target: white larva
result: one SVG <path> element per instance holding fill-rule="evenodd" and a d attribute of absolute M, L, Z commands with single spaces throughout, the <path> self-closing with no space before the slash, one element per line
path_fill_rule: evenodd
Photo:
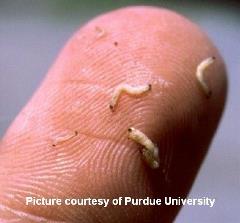
<path fill-rule="evenodd" d="M 74 133 L 64 136 L 56 138 L 53 144 L 52 145 L 53 147 L 57 147 L 56 146 L 70 140 L 71 139 L 77 136 L 78 135 L 78 131 L 74 131 Z"/>
<path fill-rule="evenodd" d="M 141 150 L 143 157 L 147 164 L 148 165 L 153 169 L 159 168 L 159 150 L 157 146 L 142 132 L 132 127 L 128 128 L 128 138 L 129 138 L 143 146 L 143 147 Z"/>
<path fill-rule="evenodd" d="M 122 93 L 126 93 L 130 95 L 140 95 L 146 92 L 151 90 L 151 84 L 137 86 L 133 86 L 126 84 L 121 84 L 117 86 L 114 91 L 111 99 L 109 107 L 113 112 L 115 108 Z"/>
<path fill-rule="evenodd" d="M 197 79 L 200 85 L 200 86 L 205 94 L 206 94 L 207 97 L 210 97 L 211 95 L 211 90 L 207 84 L 204 78 L 204 72 L 208 66 L 212 64 L 214 62 L 215 58 L 216 57 L 210 57 L 205 59 L 197 66 L 196 75 Z"/>
<path fill-rule="evenodd" d="M 98 26 L 96 26 L 95 29 L 96 35 L 97 33 L 97 38 L 100 38 L 105 36 L 106 34 L 105 30 L 102 28 Z"/>

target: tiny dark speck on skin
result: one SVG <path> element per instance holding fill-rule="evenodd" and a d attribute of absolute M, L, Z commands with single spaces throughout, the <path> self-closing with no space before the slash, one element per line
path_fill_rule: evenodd
<path fill-rule="evenodd" d="M 114 43 L 115 46 L 118 46 L 118 42 L 116 40 Z"/>

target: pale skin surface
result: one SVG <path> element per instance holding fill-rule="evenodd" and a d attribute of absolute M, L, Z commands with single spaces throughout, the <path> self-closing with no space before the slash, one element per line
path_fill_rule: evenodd
<path fill-rule="evenodd" d="M 97 197 L 112 198 L 122 196 L 140 197 L 185 196 L 189 190 L 213 136 L 223 109 L 226 92 L 226 80 L 223 62 L 219 54 L 207 37 L 198 27 L 181 16 L 167 10 L 147 7 L 131 7 L 106 14 L 92 21 L 77 32 L 67 44 L 48 73 L 44 82 L 10 127 L 1 142 L 0 149 L 0 220 L 7 222 L 16 219 L 20 222 L 38 222 L 40 218 L 47 221 L 84 222 L 172 222 L 180 207 L 158 207 L 154 208 L 125 206 L 104 208 L 96 207 L 60 206 L 62 207 L 25 206 L 25 197 L 29 195 L 39 197 Z M 168 182 L 162 175 L 161 167 L 153 171 L 143 163 L 136 144 L 127 138 L 126 129 L 130 126 L 140 129 L 159 147 L 159 153 L 164 165 L 168 167 Z M 122 97 L 116 112 L 112 113 L 108 107 L 113 88 L 126 80 L 135 85 L 152 84 L 152 90 L 146 95 L 140 98 Z M 196 68 L 200 61 L 214 55 L 217 60 L 207 69 L 210 73 L 208 81 L 213 95 L 208 99 L 203 95 L 196 79 Z M 78 132 L 77 136 L 56 147 L 51 146 L 55 139 L 74 132 Z M 99 36 L 96 27 L 104 31 L 104 35 Z"/>

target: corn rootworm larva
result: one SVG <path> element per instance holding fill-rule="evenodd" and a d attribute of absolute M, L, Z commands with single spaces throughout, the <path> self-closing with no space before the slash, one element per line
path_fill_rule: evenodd
<path fill-rule="evenodd" d="M 105 36 L 106 34 L 105 30 L 102 28 L 98 26 L 95 27 L 95 31 L 97 34 L 97 38 L 100 38 Z"/>
<path fill-rule="evenodd" d="M 201 88 L 202 88 L 204 93 L 205 93 L 207 97 L 210 97 L 212 92 L 211 91 L 211 90 L 207 84 L 204 78 L 204 72 L 208 66 L 212 64 L 214 62 L 215 58 L 216 57 L 210 57 L 205 59 L 197 66 L 196 75 L 196 76 Z"/>
<path fill-rule="evenodd" d="M 141 150 L 144 159 L 149 166 L 153 169 L 155 169 L 159 167 L 159 154 L 158 147 L 142 132 L 132 127 L 128 128 L 128 138 L 129 138 L 143 146 L 143 147 Z"/>
<path fill-rule="evenodd" d="M 146 92 L 151 90 L 151 84 L 137 86 L 133 86 L 126 84 L 121 84 L 117 86 L 114 91 L 111 99 L 109 107 L 113 112 L 115 108 L 122 93 L 126 93 L 130 95 L 140 95 Z"/>

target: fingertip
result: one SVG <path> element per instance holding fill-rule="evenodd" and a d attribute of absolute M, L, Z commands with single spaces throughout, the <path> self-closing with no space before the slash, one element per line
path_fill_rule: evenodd
<path fill-rule="evenodd" d="M 11 141 L 12 132 L 17 132 L 26 119 L 26 129 L 21 132 L 21 136 L 15 141 L 18 148 L 27 153 L 35 160 L 33 169 L 31 160 L 26 160 L 25 168 L 34 176 L 41 175 L 41 179 L 32 180 L 33 187 L 39 187 L 45 193 L 49 189 L 40 185 L 51 185 L 52 193 L 57 196 L 68 192 L 70 195 L 81 196 L 85 194 L 106 195 L 113 197 L 120 194 L 128 194 L 138 196 L 155 196 L 162 193 L 166 190 L 172 195 L 186 196 L 198 170 L 219 120 L 224 104 L 226 88 L 226 81 L 223 61 L 217 50 L 200 28 L 182 16 L 168 10 L 144 6 L 140 7 L 130 7 L 105 14 L 91 21 L 73 36 L 64 49 L 53 67 L 44 83 L 25 110 L 35 112 L 35 119 L 30 119 L 22 114 L 10 129 L 7 141 Z M 127 140 L 127 133 L 133 130 L 127 126 L 134 126 L 145 132 L 153 141 L 159 145 L 160 159 L 166 173 L 166 178 L 170 178 L 171 184 L 167 183 L 159 174 L 161 170 L 156 170 L 154 177 L 149 176 L 150 170 L 142 161 L 137 145 Z M 122 97 L 118 107 L 113 112 L 113 106 L 109 104 L 110 112 L 107 106 L 111 95 L 111 89 L 125 82 L 135 85 L 147 84 L 152 91 L 140 98 Z M 215 63 L 206 73 L 208 83 L 213 93 L 208 101 L 197 86 L 196 73 L 197 65 L 204 59 L 212 55 L 215 57 Z M 54 138 L 69 131 L 79 137 L 53 151 L 49 148 Z M 106 220 L 107 212 L 110 216 L 117 212 L 123 220 L 136 219 L 137 214 L 143 219 L 152 219 L 148 212 L 143 210 L 140 214 L 136 210 L 126 213 L 116 209 L 111 214 L 105 209 L 105 215 L 101 217 Z M 177 207 L 173 207 L 174 211 L 165 212 L 161 210 L 154 212 L 156 218 L 168 221 L 174 218 Z M 79 208 L 75 208 L 66 219 L 79 219 Z M 44 174 L 53 175 L 58 181 L 48 181 Z M 17 171 L 16 175 L 27 176 L 22 168 Z M 20 163 L 25 163 L 26 156 L 20 156 Z M 27 194 L 29 188 L 23 188 Z M 45 210 L 40 213 L 46 215 Z M 70 191 L 73 186 L 74 192 Z"/>

